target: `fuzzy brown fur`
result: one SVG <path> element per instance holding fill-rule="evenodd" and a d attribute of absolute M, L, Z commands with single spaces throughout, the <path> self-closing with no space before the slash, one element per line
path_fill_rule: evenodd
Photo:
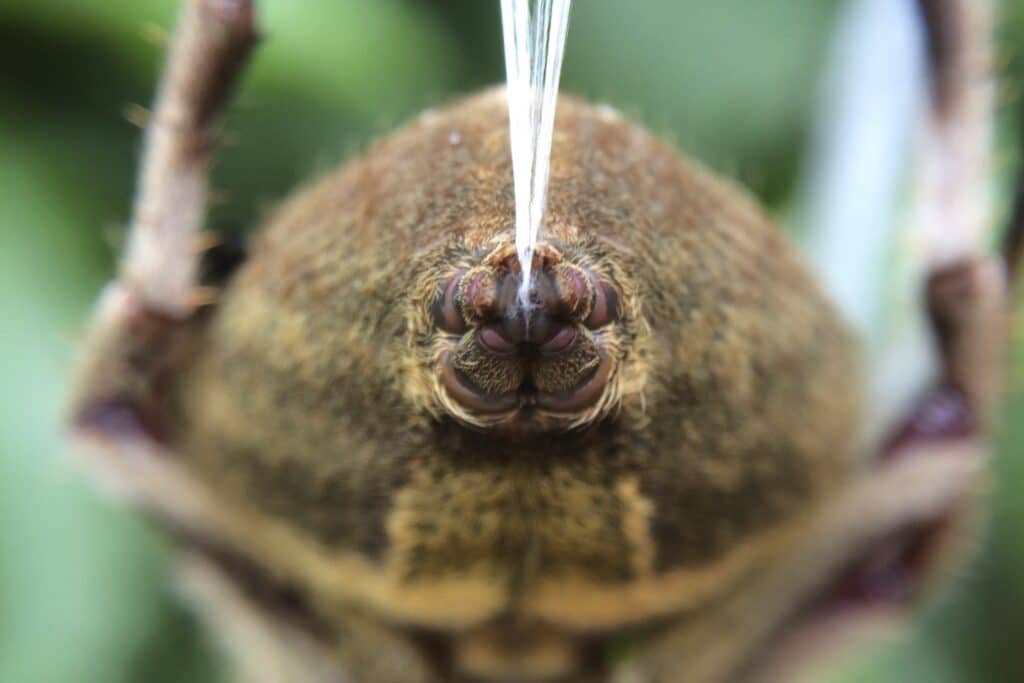
<path fill-rule="evenodd" d="M 506 677 L 591 672 L 593 642 L 711 609 L 782 554 L 854 464 L 861 397 L 853 345 L 786 238 L 741 191 L 685 161 L 672 148 L 608 110 L 561 98 L 554 145 L 545 238 L 574 264 L 594 270 L 615 287 L 622 306 L 619 322 L 595 332 L 592 341 L 613 356 L 614 368 L 600 401 L 570 424 L 515 438 L 474 426 L 438 382 L 438 354 L 446 343 L 435 328 L 430 309 L 443 279 L 457 269 L 477 267 L 495 249 L 511 244 L 513 212 L 506 102 L 496 90 L 425 115 L 286 202 L 259 233 L 250 256 L 209 318 L 194 325 L 198 352 L 179 370 L 170 411 L 176 426 L 172 445 L 183 466 L 217 501 L 225 521 L 219 540 L 258 560 L 273 575 L 301 583 L 321 612 L 341 632 L 348 614 L 367 616 L 402 633 L 429 632 L 444 642 L 455 661 L 450 666 L 478 676 L 500 675 L 487 662 L 504 662 Z M 543 625 L 552 635 L 534 652 L 513 635 L 523 625 Z M 512 654 L 495 651 L 489 660 L 478 644 L 503 640 L 479 635 L 506 624 Z M 522 664 L 519 674 L 508 674 L 509 660 Z"/>

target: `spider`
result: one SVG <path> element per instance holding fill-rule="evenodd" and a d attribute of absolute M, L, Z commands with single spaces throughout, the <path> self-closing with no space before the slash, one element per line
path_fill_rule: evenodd
<path fill-rule="evenodd" d="M 841 278 L 826 267 L 819 279 L 753 200 L 612 110 L 565 96 L 559 103 L 546 228 L 534 256 L 535 283 L 527 305 L 516 296 L 522 276 L 511 238 L 512 202 L 505 93 L 493 89 L 425 114 L 285 202 L 259 231 L 246 257 L 200 248 L 209 164 L 223 108 L 257 38 L 255 0 L 187 0 L 149 127 L 132 227 L 117 280 L 104 292 L 93 323 L 71 412 L 74 437 L 93 466 L 178 542 L 188 585 L 250 680 L 277 681 L 675 681 L 784 680 L 902 613 L 965 552 L 1003 374 L 1010 299 L 1024 224 L 1019 214 L 998 254 L 985 249 L 983 188 L 992 105 L 989 3 L 964 0 L 920 0 L 930 89 L 910 219 L 920 225 L 921 303 L 934 344 L 935 369 L 910 401 L 879 401 L 854 324 L 856 297 L 843 299 Z"/>

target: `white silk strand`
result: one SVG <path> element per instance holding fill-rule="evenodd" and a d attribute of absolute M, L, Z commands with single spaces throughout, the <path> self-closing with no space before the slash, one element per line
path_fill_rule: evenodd
<path fill-rule="evenodd" d="M 517 252 L 522 271 L 522 281 L 519 297 L 524 309 L 528 310 L 532 280 L 532 262 L 534 249 L 538 240 L 546 206 L 555 113 L 570 10 L 572 0 L 502 0 L 501 4 L 506 70 L 515 211 L 515 235 Z"/>

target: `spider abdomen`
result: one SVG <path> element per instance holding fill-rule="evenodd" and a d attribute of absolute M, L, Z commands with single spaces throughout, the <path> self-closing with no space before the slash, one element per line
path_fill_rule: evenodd
<path fill-rule="evenodd" d="M 513 210 L 505 99 L 495 90 L 427 115 L 371 147 L 368 153 L 288 200 L 261 232 L 202 333 L 202 350 L 175 389 L 183 422 L 180 443 L 187 464 L 218 501 L 220 536 L 255 554 L 274 572 L 296 580 L 322 605 L 356 605 L 381 618 L 441 631 L 483 628 L 499 620 L 542 623 L 566 635 L 607 634 L 712 607 L 778 558 L 834 485 L 851 470 L 860 422 L 860 396 L 854 345 L 786 238 L 741 191 L 683 160 L 672 148 L 608 110 L 563 97 L 556 126 L 547 217 L 543 233 L 551 270 L 552 343 L 486 319 L 487 298 L 452 278 L 515 277 L 514 266 L 500 259 L 512 242 Z M 559 286 L 576 286 L 562 307 Z M 486 411 L 500 391 L 500 411 Z"/>

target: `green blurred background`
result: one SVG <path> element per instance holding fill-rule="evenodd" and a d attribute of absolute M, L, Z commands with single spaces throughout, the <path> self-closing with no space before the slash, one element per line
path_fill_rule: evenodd
<path fill-rule="evenodd" d="M 72 463 L 61 435 L 60 416 L 75 348 L 91 304 L 113 270 L 113 255 L 129 212 L 140 134 L 121 115 L 130 104 L 149 102 L 162 52 L 151 40 L 172 24 L 176 3 L 170 0 L 0 0 L 0 382 L 0 682 L 219 681 L 225 677 L 217 652 L 174 594 L 169 548 L 158 534 L 98 494 Z M 336 163 L 414 112 L 503 78 L 497 2 L 477 0 L 265 0 L 263 10 L 266 38 L 229 119 L 234 144 L 221 155 L 214 178 L 229 200 L 213 212 L 211 227 L 234 229 L 250 225 L 302 178 Z M 752 186 L 771 206 L 784 207 L 791 194 L 806 140 L 815 88 L 837 2 L 830 0 L 650 0 L 640 3 L 582 0 L 575 6 L 562 87 L 618 106 L 704 161 Z M 921 619 L 911 636 L 856 663 L 839 678 L 851 681 L 1024 681 L 1024 460 L 1017 452 L 1024 441 L 1024 391 L 1012 394 L 997 461 L 991 519 L 978 560 Z M 1011 0 L 1000 23 L 1008 103 L 1024 78 L 1024 1 Z M 1016 164 L 1005 125 L 1006 166 Z"/>

